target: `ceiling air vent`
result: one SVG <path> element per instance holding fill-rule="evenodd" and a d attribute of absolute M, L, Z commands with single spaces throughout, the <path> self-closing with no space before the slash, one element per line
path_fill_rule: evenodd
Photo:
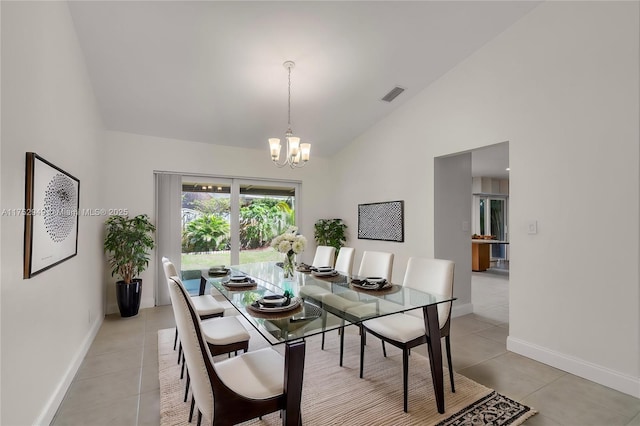
<path fill-rule="evenodd" d="M 396 86 L 384 96 L 381 100 L 387 102 L 391 102 L 405 90 L 404 88 L 397 86 Z"/>

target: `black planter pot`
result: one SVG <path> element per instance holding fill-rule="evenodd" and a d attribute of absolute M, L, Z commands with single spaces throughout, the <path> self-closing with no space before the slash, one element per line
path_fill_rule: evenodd
<path fill-rule="evenodd" d="M 141 299 L 142 283 L 142 279 L 136 278 L 131 281 L 131 283 L 127 284 L 123 281 L 118 281 L 116 284 L 116 294 L 118 306 L 122 317 L 130 317 L 138 314 Z"/>

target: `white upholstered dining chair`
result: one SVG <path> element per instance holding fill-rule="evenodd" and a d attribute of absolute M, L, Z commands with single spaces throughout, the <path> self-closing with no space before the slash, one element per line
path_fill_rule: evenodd
<path fill-rule="evenodd" d="M 338 253 L 335 264 L 334 269 L 339 272 L 345 274 L 350 277 L 352 273 L 354 260 L 355 256 L 355 249 L 351 247 L 341 247 Z"/>
<path fill-rule="evenodd" d="M 210 316 L 210 309 L 204 311 L 205 316 L 196 310 L 200 319 L 203 320 L 201 324 L 204 337 L 210 351 L 213 356 L 228 353 L 230 357 L 232 351 L 237 355 L 239 349 L 247 353 L 250 335 L 246 329 L 238 319 L 234 316 L 225 317 L 220 315 Z M 190 296 L 190 300 L 195 310 L 195 302 L 202 300 L 204 286 L 207 280 L 201 276 L 200 292 L 200 296 Z M 176 273 L 174 265 L 167 258 L 163 258 L 163 266 L 165 269 L 165 274 Z M 184 375 L 185 365 L 182 342 L 180 342 L 178 353 L 178 363 L 183 360 L 181 379 Z M 185 389 L 184 400 L 186 403 L 190 384 L 190 373 L 187 364 L 187 377 Z M 176 348 L 176 344 L 178 340 L 178 327 L 176 327 L 174 342 L 174 351 Z M 187 295 L 188 293 L 181 280 L 176 277 L 177 282 L 181 285 Z M 170 284 L 171 277 L 176 275 L 167 275 L 167 283 Z M 212 296 L 206 295 L 219 305 Z M 189 419 L 191 420 L 193 409 L 192 407 Z M 205 302 L 200 302 L 200 306 L 208 300 L 204 298 Z M 192 406 L 194 402 L 192 397 Z"/>
<path fill-rule="evenodd" d="M 404 412 L 408 411 L 408 358 L 410 349 L 428 342 L 430 338 L 445 338 L 448 366 L 452 392 L 455 392 L 451 355 L 450 336 L 451 302 L 437 304 L 439 326 L 440 332 L 438 336 L 427 336 L 423 314 L 423 310 L 419 309 L 364 321 L 362 325 L 362 334 L 360 352 L 360 377 L 363 378 L 363 372 L 365 337 L 367 332 L 374 335 L 382 340 L 383 352 L 386 358 L 386 350 L 383 343 L 387 342 L 403 351 Z M 413 257 L 409 259 L 403 283 L 404 287 L 412 288 L 428 293 L 440 295 L 451 298 L 453 294 L 454 268 L 454 262 L 448 260 Z"/>
<path fill-rule="evenodd" d="M 201 319 L 206 319 L 216 317 L 223 316 L 225 309 L 223 306 L 210 295 L 200 294 L 197 296 L 191 296 L 196 310 Z M 164 257 L 162 259 L 166 278 L 168 279 L 173 276 L 178 276 L 177 270 L 172 262 L 168 258 Z"/>
<path fill-rule="evenodd" d="M 391 281 L 394 254 L 387 252 L 365 251 L 359 269 L 358 276 L 365 277 L 381 277 Z M 322 297 L 322 303 L 329 311 L 333 310 L 338 312 L 347 313 L 353 317 L 358 318 L 360 312 L 366 313 L 370 310 L 360 300 L 359 293 L 352 290 L 348 290 L 335 294 L 327 294 Z M 339 365 L 343 366 L 344 338 L 344 326 L 337 329 L 340 336 L 340 348 Z M 322 336 L 321 349 L 324 349 L 325 337 L 325 332 Z M 344 319 L 341 324 L 344 325 Z"/>
<path fill-rule="evenodd" d="M 285 365 L 285 358 L 272 348 L 265 348 L 220 361 L 214 363 L 210 352 L 205 340 L 201 321 L 188 294 L 182 286 L 178 277 L 174 275 L 168 282 L 176 322 L 181 338 L 187 365 L 193 373 L 191 381 L 193 400 L 198 409 L 198 425 L 200 425 L 203 414 L 210 420 L 212 425 L 232 425 L 273 412 L 282 410 L 283 425 L 292 426 L 301 424 L 300 406 L 304 366 L 304 360 Z M 284 350 L 288 352 L 299 346 L 304 352 L 304 342 L 288 344 Z"/>
<path fill-rule="evenodd" d="M 199 294 L 198 296 L 194 296 L 193 300 L 196 310 L 201 318 L 204 319 L 223 316 L 225 308 L 210 295 Z M 172 276 L 178 276 L 177 270 L 169 258 L 165 257 L 162 257 L 163 268 L 167 282 Z M 178 339 L 178 331 L 176 327 L 174 339 L 174 349 L 175 351 Z M 180 349 L 178 358 L 180 361 L 181 355 L 181 351 Z"/>
<path fill-rule="evenodd" d="M 334 267 L 335 253 L 335 248 L 331 246 L 318 246 L 316 249 L 315 255 L 311 266 L 316 267 Z M 321 301 L 322 296 L 331 292 L 330 290 L 331 284 L 322 285 L 316 282 L 317 285 L 307 285 L 300 288 L 300 296 L 306 299 L 309 298 Z"/>
<path fill-rule="evenodd" d="M 394 254 L 389 252 L 369 251 L 364 251 L 357 276 L 364 277 L 380 277 L 384 278 L 388 281 L 390 281 L 392 277 Z"/>
<path fill-rule="evenodd" d="M 334 267 L 335 257 L 335 247 L 329 246 L 317 246 L 314 258 L 311 266 L 318 267 Z"/>
<path fill-rule="evenodd" d="M 210 295 L 201 295 L 197 296 L 190 296 L 195 309 L 198 315 L 203 322 L 203 329 L 205 333 L 205 337 L 214 356 L 225 353 L 236 352 L 239 350 L 247 351 L 250 336 L 246 329 L 235 316 L 224 317 L 224 307 L 219 303 Z M 165 271 L 168 280 L 173 276 L 177 276 L 175 267 L 168 258 L 163 258 Z M 200 294 L 207 279 L 201 277 Z M 178 334 L 176 327 L 176 336 L 174 340 L 174 351 Z"/>

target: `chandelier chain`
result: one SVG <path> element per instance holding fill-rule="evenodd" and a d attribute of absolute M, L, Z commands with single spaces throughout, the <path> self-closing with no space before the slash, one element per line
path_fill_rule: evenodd
<path fill-rule="evenodd" d="M 288 69 L 288 125 L 290 131 L 291 125 L 291 66 L 289 66 Z"/>

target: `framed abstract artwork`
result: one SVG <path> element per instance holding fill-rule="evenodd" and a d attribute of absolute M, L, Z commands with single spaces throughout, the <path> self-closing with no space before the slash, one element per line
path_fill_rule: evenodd
<path fill-rule="evenodd" d="M 404 242 L 404 201 L 393 201 L 391 202 L 383 202 L 358 205 L 358 238 L 363 239 Z"/>
<path fill-rule="evenodd" d="M 54 266 L 72 257 L 77 254 L 79 197 L 80 181 L 73 176 L 34 153 L 26 152 L 25 198 L 24 265 L 23 278 L 29 278 Z"/>

